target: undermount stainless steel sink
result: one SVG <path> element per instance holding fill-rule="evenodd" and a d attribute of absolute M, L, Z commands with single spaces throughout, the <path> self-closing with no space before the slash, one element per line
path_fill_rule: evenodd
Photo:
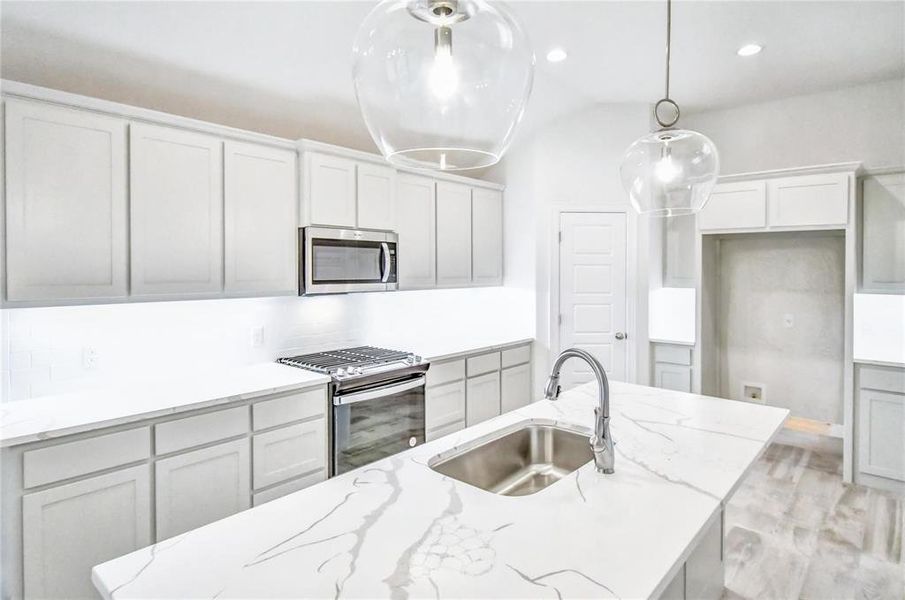
<path fill-rule="evenodd" d="M 511 496 L 519 496 L 533 494 L 553 484 L 593 459 L 592 451 L 589 443 L 589 433 L 563 427 L 551 421 L 531 420 L 512 426 L 485 438 L 480 438 L 464 448 L 455 448 L 434 458 L 429 464 L 434 471 L 493 493 Z"/>

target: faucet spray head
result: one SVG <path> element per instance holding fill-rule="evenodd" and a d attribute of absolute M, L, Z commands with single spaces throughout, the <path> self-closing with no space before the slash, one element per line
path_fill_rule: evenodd
<path fill-rule="evenodd" d="M 557 400 L 561 389 L 559 385 L 559 375 L 555 374 L 550 376 L 547 381 L 544 394 L 544 399 L 553 401 Z"/>

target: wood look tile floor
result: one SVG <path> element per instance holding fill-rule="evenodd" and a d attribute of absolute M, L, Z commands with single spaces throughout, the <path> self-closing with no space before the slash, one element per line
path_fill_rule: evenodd
<path fill-rule="evenodd" d="M 905 498 L 872 488 L 843 484 L 841 457 L 786 445 L 775 444 L 769 447 L 727 505 L 725 525 L 725 600 L 836 599 L 905 600 Z"/>

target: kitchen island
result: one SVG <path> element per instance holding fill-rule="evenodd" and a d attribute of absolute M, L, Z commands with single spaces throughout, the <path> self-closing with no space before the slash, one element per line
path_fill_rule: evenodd
<path fill-rule="evenodd" d="M 535 495 L 512 497 L 493 494 L 437 473 L 428 464 L 434 457 L 528 420 L 545 420 L 590 431 L 598 393 L 594 382 L 563 393 L 558 402 L 539 402 L 290 495 L 94 567 L 91 577 L 105 598 L 404 597 L 593 597 L 646 598 L 673 594 L 675 578 L 714 522 L 719 523 L 723 505 L 783 424 L 786 410 L 615 382 L 611 384 L 611 426 L 616 445 L 616 473 L 599 475 L 590 462 Z"/>

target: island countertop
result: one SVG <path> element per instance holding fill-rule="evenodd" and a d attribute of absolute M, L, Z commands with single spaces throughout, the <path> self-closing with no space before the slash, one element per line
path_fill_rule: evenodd
<path fill-rule="evenodd" d="M 686 560 L 706 523 L 716 514 L 784 422 L 787 410 L 615 382 L 611 384 L 611 428 L 616 444 L 616 473 L 599 475 L 590 462 L 539 493 L 518 497 L 495 495 L 441 475 L 427 466 L 432 457 L 529 419 L 551 420 L 590 431 L 597 386 L 593 382 L 563 393 L 559 402 L 541 401 L 282 498 L 96 566 L 91 577 L 105 598 L 410 597 L 657 597 Z"/>

